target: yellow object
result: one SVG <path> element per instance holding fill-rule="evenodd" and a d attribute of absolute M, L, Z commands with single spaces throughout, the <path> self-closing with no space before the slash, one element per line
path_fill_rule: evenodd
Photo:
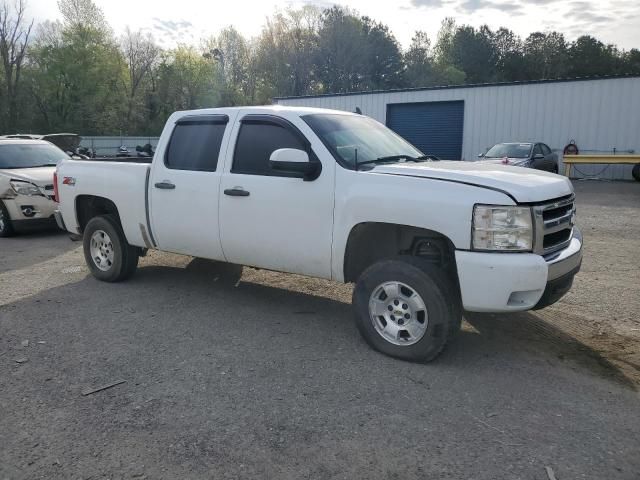
<path fill-rule="evenodd" d="M 572 164 L 636 164 L 640 163 L 640 155 L 567 155 L 562 158 L 565 165 L 565 176 L 570 177 Z"/>

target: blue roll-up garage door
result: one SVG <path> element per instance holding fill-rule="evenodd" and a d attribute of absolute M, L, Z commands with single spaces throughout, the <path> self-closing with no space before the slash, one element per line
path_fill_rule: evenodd
<path fill-rule="evenodd" d="M 425 154 L 432 154 L 442 159 L 460 160 L 462 156 L 462 147 L 464 112 L 464 101 L 452 101 L 450 102 L 436 102 L 393 104 L 387 104 L 387 126 L 417 147 Z"/>

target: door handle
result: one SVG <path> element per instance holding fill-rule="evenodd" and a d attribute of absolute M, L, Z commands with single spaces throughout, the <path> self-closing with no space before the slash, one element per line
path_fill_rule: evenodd
<path fill-rule="evenodd" d="M 172 183 L 168 181 L 165 181 L 156 183 L 155 184 L 154 186 L 159 189 L 175 189 L 175 185 Z"/>
<path fill-rule="evenodd" d="M 234 196 L 240 196 L 245 197 L 250 195 L 250 192 L 247 191 L 240 187 L 236 187 L 229 189 L 225 189 L 224 192 L 225 195 Z"/>

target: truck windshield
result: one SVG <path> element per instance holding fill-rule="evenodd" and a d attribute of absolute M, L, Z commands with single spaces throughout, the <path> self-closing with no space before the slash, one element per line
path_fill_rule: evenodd
<path fill-rule="evenodd" d="M 484 156 L 486 158 L 502 158 L 506 157 L 511 158 L 528 158 L 531 151 L 532 143 L 501 143 L 495 145 L 490 149 L 487 152 Z"/>
<path fill-rule="evenodd" d="M 68 157 L 66 153 L 53 145 L 41 143 L 7 144 L 3 145 L 0 140 L 0 169 L 7 169 L 30 168 L 49 166 L 55 166 L 61 160 Z"/>
<path fill-rule="evenodd" d="M 423 153 L 388 128 L 369 117 L 358 115 L 324 114 L 302 115 L 303 119 L 331 152 L 338 162 L 350 168 L 355 168 L 356 160 L 358 164 L 377 162 L 401 162 L 405 160 L 418 159 L 424 157 Z"/>

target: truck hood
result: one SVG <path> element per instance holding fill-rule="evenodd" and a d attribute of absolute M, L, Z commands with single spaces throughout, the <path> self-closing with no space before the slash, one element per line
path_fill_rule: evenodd
<path fill-rule="evenodd" d="M 53 184 L 53 177 L 56 167 L 39 167 L 35 168 L 5 169 L 0 169 L 0 175 L 4 176 L 10 179 L 20 180 L 32 183 L 42 187 Z"/>
<path fill-rule="evenodd" d="M 457 161 L 438 161 L 436 162 L 410 163 L 400 163 L 388 165 L 378 165 L 369 172 L 373 173 L 410 176 L 428 178 L 463 183 L 501 191 L 511 196 L 518 202 L 540 202 L 568 195 L 573 193 L 573 187 L 568 179 L 556 174 L 525 168 L 498 164 L 488 163 Z"/>

